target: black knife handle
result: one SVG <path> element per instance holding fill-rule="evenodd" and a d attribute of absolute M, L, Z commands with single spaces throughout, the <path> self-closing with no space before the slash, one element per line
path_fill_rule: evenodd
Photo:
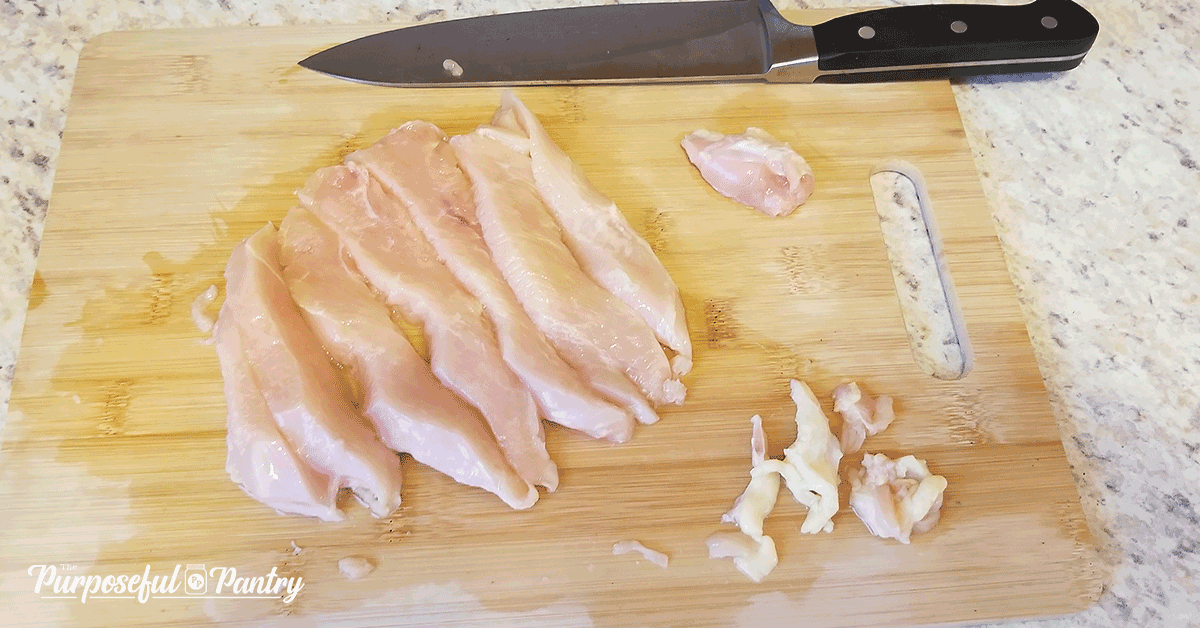
<path fill-rule="evenodd" d="M 1093 43 L 1099 31 L 1099 24 L 1087 10 L 1070 0 L 1037 0 L 1029 4 L 1016 6 L 953 4 L 895 7 L 857 13 L 833 19 L 813 27 L 819 71 L 832 73 L 817 77 L 821 82 L 854 82 L 883 80 L 941 78 L 958 75 L 1026 71 L 1066 70 L 1077 66 Z"/>

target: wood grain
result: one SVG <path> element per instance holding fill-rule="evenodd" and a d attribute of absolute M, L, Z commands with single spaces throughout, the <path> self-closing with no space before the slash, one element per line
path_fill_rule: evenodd
<path fill-rule="evenodd" d="M 1100 581 L 1076 492 L 950 89 L 945 83 L 856 86 L 729 85 L 533 88 L 518 91 L 555 138 L 647 237 L 683 291 L 696 354 L 688 401 L 617 448 L 549 426 L 549 446 L 562 471 L 562 488 L 522 513 L 405 460 L 405 503 L 395 517 L 374 521 L 357 505 L 345 523 L 329 524 L 277 515 L 242 494 L 224 473 L 224 403 L 216 357 L 191 323 L 189 304 L 209 284 L 218 284 L 230 248 L 266 221 L 282 219 L 306 175 L 417 117 L 459 134 L 486 120 L 498 104 L 497 90 L 388 90 L 336 81 L 296 67 L 293 62 L 331 44 L 382 29 L 358 26 L 111 33 L 90 42 L 80 60 L 0 461 L 0 591 L 5 625 L 208 625 L 216 622 L 363 625 L 727 626 L 923 624 L 1062 614 L 1093 602 Z M 775 456 L 795 437 L 787 379 L 803 378 L 825 402 L 834 386 L 849 380 L 897 397 L 898 420 L 888 432 L 868 440 L 868 451 L 917 454 L 950 481 L 941 525 L 907 546 L 873 538 L 845 507 L 831 535 L 800 536 L 802 509 L 785 497 L 766 527 L 778 543 L 781 566 L 760 585 L 751 584 L 726 561 L 707 560 L 703 541 L 747 481 L 749 416 L 762 413 Z M 924 172 L 975 355 L 975 368 L 961 381 L 938 381 L 919 371 L 909 350 L 868 181 L 872 166 L 889 157 L 906 159 Z M 735 133 L 752 124 L 766 129 L 804 153 L 817 175 L 819 192 L 787 219 L 771 219 L 723 199 L 702 182 L 677 143 L 698 126 Z M 271 600 L 45 600 L 34 594 L 30 564 L 74 564 L 76 574 L 170 573 L 176 564 L 235 567 L 245 575 L 299 575 L 307 584 L 290 606 Z M 612 542 L 632 538 L 672 555 L 668 571 L 611 551 Z M 379 568 L 354 583 L 337 574 L 338 558 L 367 555 Z M 815 22 L 826 15 L 800 12 L 793 19 Z"/>

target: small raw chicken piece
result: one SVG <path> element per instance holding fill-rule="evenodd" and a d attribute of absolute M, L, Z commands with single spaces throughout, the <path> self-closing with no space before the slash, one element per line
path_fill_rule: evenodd
<path fill-rule="evenodd" d="M 750 127 L 742 134 L 728 136 L 702 129 L 694 131 L 683 139 L 682 144 L 690 161 L 698 168 L 703 178 L 720 194 L 774 217 L 786 216 L 805 202 L 815 189 L 814 173 L 804 159 L 787 144 L 779 141 L 761 129 Z"/>
<path fill-rule="evenodd" d="M 535 115 L 509 90 L 502 94 L 502 106 L 493 119 L 493 125 L 519 131 L 528 136 L 534 179 L 541 196 L 562 229 L 563 240 L 588 276 L 635 311 L 652 329 L 660 342 L 677 353 L 671 363 L 675 376 L 685 375 L 692 367 L 692 349 L 679 290 L 647 242 L 636 232 L 613 202 L 594 187 L 579 166 L 553 142 Z"/>
<path fill-rule="evenodd" d="M 668 568 L 669 560 L 669 556 L 662 552 L 648 548 L 640 542 L 636 540 L 625 540 L 614 543 L 613 550 L 613 555 L 622 555 L 633 552 L 639 553 L 646 559 L 664 569 Z"/>
<path fill-rule="evenodd" d="M 204 333 L 212 332 L 215 320 L 204 311 L 215 301 L 217 294 L 217 289 L 215 285 L 210 285 L 207 289 L 200 294 L 193 302 L 191 306 L 191 313 L 192 319 L 198 330 Z"/>
<path fill-rule="evenodd" d="M 298 194 L 302 204 L 334 231 L 369 284 L 410 321 L 422 323 L 430 348 L 431 366 L 436 377 L 482 413 L 513 467 L 529 482 L 554 490 L 558 481 L 557 467 L 546 452 L 544 435 L 535 400 L 525 386 L 504 363 L 497 341 L 477 299 L 461 287 L 411 220 L 407 211 L 397 200 L 387 195 L 364 167 L 353 164 L 323 168 L 312 175 Z"/>
<path fill-rule="evenodd" d="M 767 460 L 757 467 L 761 472 L 776 471 L 782 476 L 794 498 L 809 509 L 801 528 L 801 532 L 811 534 L 833 531 L 832 518 L 839 509 L 837 486 L 839 482 L 837 470 L 842 456 L 840 444 L 830 431 L 829 422 L 812 390 L 803 382 L 791 380 L 791 396 L 796 406 L 797 437 L 795 442 L 785 450 L 784 460 Z"/>
<path fill-rule="evenodd" d="M 340 559 L 338 562 L 339 571 L 349 580 L 359 580 L 374 571 L 375 565 L 369 560 L 360 556 L 350 556 Z"/>
<path fill-rule="evenodd" d="M 649 327 L 629 308 L 587 277 L 562 241 L 561 231 L 537 194 L 529 157 L 490 137 L 476 132 L 450 139 L 453 149 L 472 183 L 480 225 L 495 262 L 533 320 L 568 360 L 596 383 L 598 374 L 608 377 L 610 382 L 619 380 L 612 375 L 625 374 L 652 403 L 682 403 L 686 390 L 674 377 L 666 357 Z M 644 422 L 656 419 L 633 407 L 634 415 Z M 635 401 L 627 397 L 620 400 L 623 404 Z"/>
<path fill-rule="evenodd" d="M 833 391 L 834 409 L 843 419 L 840 442 L 843 455 L 853 453 L 860 449 L 866 436 L 879 434 L 895 420 L 892 397 L 880 396 L 874 399 L 861 390 L 856 382 L 840 385 Z"/>
<path fill-rule="evenodd" d="M 523 309 L 493 261 L 480 231 L 469 182 L 459 167 L 443 131 L 431 124 L 415 120 L 399 127 L 372 146 L 349 155 L 346 160 L 363 164 L 388 192 L 404 202 L 414 222 L 458 281 L 480 301 L 493 323 L 504 360 L 535 396 L 546 419 L 596 437 L 624 443 L 633 435 L 633 421 L 629 414 L 596 395 L 576 370 L 565 362 Z"/>
<path fill-rule="evenodd" d="M 741 532 L 719 531 L 709 536 L 706 540 L 710 558 L 732 558 L 737 568 L 756 583 L 761 581 L 778 565 L 778 554 L 772 538 L 765 535 L 759 539 L 754 539 Z"/>
<path fill-rule="evenodd" d="M 249 370 L 229 302 L 222 307 L 213 332 L 222 373 L 228 410 L 227 423 L 227 454 L 226 469 L 232 480 L 253 498 L 281 513 L 315 517 L 327 521 L 337 521 L 345 518 L 336 506 L 338 487 L 329 477 L 310 468 L 282 435 Z"/>
<path fill-rule="evenodd" d="M 850 504 L 855 513 L 873 535 L 883 538 L 894 538 L 905 544 L 909 544 L 911 535 L 929 531 L 940 520 L 940 511 L 947 482 L 944 477 L 932 474 L 924 461 L 909 455 L 892 462 L 883 454 L 868 454 L 864 457 L 862 469 L 851 470 L 849 477 L 851 485 Z"/>
<path fill-rule="evenodd" d="M 371 420 L 385 445 L 399 451 L 461 483 L 491 491 L 513 508 L 529 508 L 537 498 L 536 490 L 511 467 L 481 417 L 434 378 L 427 365 L 391 319 L 388 310 L 352 268 L 352 263 L 339 245 L 337 235 L 304 208 L 294 208 L 280 225 L 281 257 L 289 290 L 334 360 L 348 366 L 364 393 L 363 414 Z"/>
<path fill-rule="evenodd" d="M 778 561 L 773 539 L 763 533 L 763 522 L 773 509 L 776 503 L 780 485 L 780 473 L 765 467 L 767 442 L 762 428 L 761 417 L 756 414 L 752 419 L 751 453 L 752 459 L 751 479 L 746 489 L 736 500 L 731 510 L 721 517 L 723 522 L 736 524 L 741 532 L 716 532 L 706 540 L 711 558 L 732 558 L 737 568 L 755 582 L 759 582 L 774 569 Z"/>
<path fill-rule="evenodd" d="M 225 270 L 228 316 L 222 323 L 236 324 L 241 342 L 241 351 L 266 404 L 285 439 L 314 470 L 332 478 L 338 488 L 349 488 L 378 518 L 391 514 L 400 504 L 401 475 L 399 458 L 379 441 L 373 430 L 351 405 L 345 385 L 290 296 L 281 273 L 277 232 L 269 223 L 233 250 Z"/>

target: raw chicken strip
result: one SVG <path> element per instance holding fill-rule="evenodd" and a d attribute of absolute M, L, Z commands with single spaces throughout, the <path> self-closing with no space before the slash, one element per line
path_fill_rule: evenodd
<path fill-rule="evenodd" d="M 682 145 L 689 159 L 699 170 L 703 178 L 720 194 L 774 217 L 786 216 L 805 202 L 815 189 L 815 179 L 811 169 L 802 157 L 787 144 L 779 141 L 761 129 L 750 127 L 742 134 L 728 136 L 702 129 L 694 131 L 683 138 Z"/>
<path fill-rule="evenodd" d="M 217 353 L 221 368 L 228 407 L 227 426 L 227 454 L 226 469 L 232 480 L 250 496 L 281 513 L 316 517 L 330 522 L 344 519 L 336 504 L 338 488 L 329 477 L 316 472 L 304 462 L 282 435 L 254 380 L 244 355 L 230 304 L 226 303 L 221 310 L 213 331 Z"/>
<path fill-rule="evenodd" d="M 389 515 L 399 506 L 401 482 L 399 457 L 382 445 L 367 423 L 349 403 L 346 388 L 315 336 L 306 324 L 286 288 L 279 264 L 277 232 L 269 223 L 232 251 L 225 273 L 230 322 L 236 322 L 243 353 L 264 400 L 284 437 L 317 472 L 330 476 L 336 486 L 349 488 L 378 518 Z"/>
<path fill-rule="evenodd" d="M 623 540 L 614 544 L 613 549 L 613 555 L 622 555 L 633 552 L 639 553 L 646 559 L 664 569 L 668 568 L 669 560 L 669 556 L 662 552 L 648 548 L 640 542 L 636 540 Z"/>
<path fill-rule="evenodd" d="M 604 365 L 600 356 L 573 355 L 568 354 L 563 356 L 581 372 L 595 390 L 607 399 L 625 409 L 636 418 L 639 423 L 652 424 L 659 420 L 657 413 L 634 383 L 619 370 Z"/>
<path fill-rule="evenodd" d="M 852 382 L 836 387 L 832 394 L 834 401 L 834 410 L 842 416 L 843 420 L 840 442 L 843 455 L 856 452 L 861 448 L 866 436 L 879 434 L 895 420 L 892 397 L 880 396 L 874 399 L 861 390 L 857 383 Z"/>
<path fill-rule="evenodd" d="M 736 500 L 732 509 L 722 517 L 722 522 L 733 523 L 739 527 L 740 533 L 724 532 L 713 533 L 707 540 L 711 558 L 733 558 L 736 567 L 754 581 L 759 583 L 778 564 L 774 541 L 763 533 L 763 522 L 773 509 L 776 503 L 780 485 L 780 474 L 765 467 L 767 442 L 762 428 L 761 417 L 756 414 L 752 419 L 751 453 L 752 457 L 751 479 L 746 489 Z"/>
<path fill-rule="evenodd" d="M 828 418 L 824 414 L 816 397 L 805 383 L 791 379 L 791 396 L 796 406 L 797 437 L 795 442 L 785 450 L 784 460 L 766 460 L 755 469 L 760 472 L 777 471 L 782 476 L 794 498 L 809 509 L 801 528 L 802 533 L 832 532 L 833 528 L 832 518 L 839 510 L 837 486 L 839 482 L 837 471 L 842 455 L 840 444 L 830 431 Z"/>
<path fill-rule="evenodd" d="M 569 361 L 590 376 L 601 367 L 623 371 L 653 403 L 682 403 L 686 390 L 674 376 L 665 356 L 649 327 L 630 309 L 587 277 L 562 241 L 562 233 L 536 193 L 530 158 L 478 132 L 451 138 L 452 147 L 472 183 L 480 225 L 495 262 L 532 319 Z"/>
<path fill-rule="evenodd" d="M 493 261 L 480 232 L 469 182 L 460 169 L 442 130 L 431 124 L 414 120 L 398 128 L 369 148 L 350 154 L 346 160 L 364 165 L 388 192 L 404 202 L 414 222 L 458 281 L 480 301 L 493 323 L 504 360 L 534 394 L 546 419 L 595 437 L 624 442 L 632 436 L 633 421 L 629 414 L 595 395 L 573 367 L 567 365 L 522 308 Z"/>
<path fill-rule="evenodd" d="M 513 508 L 527 508 L 537 500 L 537 491 L 512 468 L 479 415 L 435 379 L 425 363 L 389 316 L 389 310 L 360 278 L 338 242 L 338 236 L 304 208 L 294 208 L 280 224 L 281 257 L 284 277 L 295 301 L 331 356 L 340 363 L 348 366 L 364 392 L 363 414 L 372 422 L 384 444 L 464 484 L 491 491 Z"/>
<path fill-rule="evenodd" d="M 511 464 L 526 481 L 554 490 L 558 481 L 557 468 L 546 452 L 542 427 L 532 395 L 502 361 L 499 347 L 478 300 L 465 291 L 445 267 L 397 200 L 387 195 L 360 165 L 325 167 L 312 175 L 298 194 L 302 204 L 335 231 L 365 279 L 410 321 L 422 323 L 430 348 L 432 371 L 440 380 L 483 414 Z"/>
<path fill-rule="evenodd" d="M 563 240 L 588 276 L 636 312 L 651 327 L 659 341 L 677 353 L 671 364 L 675 375 L 680 376 L 690 371 L 692 363 L 692 348 L 679 289 L 647 243 L 632 227 L 616 205 L 593 186 L 579 166 L 553 142 L 535 115 L 510 90 L 502 93 L 502 106 L 493 119 L 493 125 L 523 131 L 530 139 L 529 149 L 535 182 L 542 198 L 561 227 Z"/>
<path fill-rule="evenodd" d="M 910 543 L 910 534 L 927 532 L 938 522 L 947 481 L 944 477 L 932 474 L 924 461 L 908 455 L 893 462 L 882 454 L 868 454 L 864 457 L 862 469 L 852 470 L 849 476 L 851 484 L 850 504 L 855 513 L 873 535 L 883 538 L 894 538 L 905 544 Z"/>

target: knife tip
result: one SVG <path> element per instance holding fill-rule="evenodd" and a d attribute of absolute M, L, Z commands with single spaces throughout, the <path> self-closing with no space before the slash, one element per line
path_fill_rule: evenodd
<path fill-rule="evenodd" d="M 326 53 L 329 51 L 322 51 L 297 62 L 297 65 L 309 70 L 325 76 L 354 83 L 385 86 L 395 86 L 390 83 L 370 80 L 336 69 L 336 64 L 331 63 Z"/>

